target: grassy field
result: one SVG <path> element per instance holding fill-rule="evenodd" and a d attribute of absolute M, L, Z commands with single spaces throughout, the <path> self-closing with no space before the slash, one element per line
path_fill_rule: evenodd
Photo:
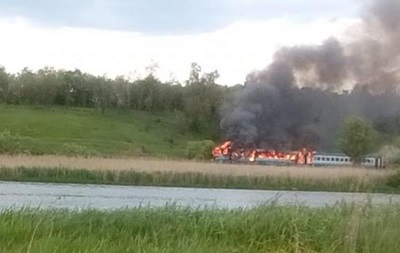
<path fill-rule="evenodd" d="M 400 206 L 386 206 L 378 207 L 343 204 L 331 207 L 317 208 L 310 208 L 299 206 L 276 206 L 272 203 L 250 210 L 203 210 L 183 209 L 172 206 L 154 209 L 142 208 L 109 211 L 83 210 L 70 211 L 64 210 L 7 210 L 0 212 L 0 252 L 108 252 L 188 252 L 192 253 L 199 252 L 296 252 L 313 253 L 317 252 L 360 253 L 388 253 L 400 251 Z"/>
<path fill-rule="evenodd" d="M 235 165 L 166 160 L 159 160 L 139 158 L 132 159 L 67 157 L 53 156 L 0 156 L 0 180 L 9 181 L 76 183 L 106 184 L 127 185 L 197 187 L 228 188 L 293 190 L 361 192 L 400 192 L 400 174 L 394 170 L 382 170 L 355 168 L 330 168 L 308 167 L 282 167 L 247 165 Z"/>
<path fill-rule="evenodd" d="M 180 157 L 184 155 L 187 142 L 193 140 L 202 140 L 204 136 L 191 134 L 185 130 L 182 115 L 175 113 L 150 113 L 135 111 L 127 111 L 107 110 L 104 115 L 92 109 L 27 107 L 19 106 L 10 106 L 0 105 L 0 133 L 10 131 L 11 135 L 19 135 L 23 150 L 33 154 L 54 154 L 58 153 L 65 154 L 92 155 L 105 155 L 169 157 Z M 0 152 L 2 143 L 0 139 Z"/>

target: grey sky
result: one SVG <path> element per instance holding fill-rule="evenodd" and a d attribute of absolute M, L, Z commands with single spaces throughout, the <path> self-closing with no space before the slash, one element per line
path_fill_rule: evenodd
<path fill-rule="evenodd" d="M 211 31 L 221 28 L 237 20 L 264 20 L 282 17 L 287 17 L 299 22 L 305 22 L 320 18 L 354 17 L 358 11 L 357 0 L 293 0 L 289 1 L 275 0 L 153 0 L 18 0 L 0 0 L 0 17 L 6 17 L 21 16 L 41 25 L 50 26 L 63 26 L 86 27 L 140 32 L 146 34 L 190 34 Z"/>

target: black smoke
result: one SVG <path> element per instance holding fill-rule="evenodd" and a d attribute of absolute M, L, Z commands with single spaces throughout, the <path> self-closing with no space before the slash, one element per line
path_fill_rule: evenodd
<path fill-rule="evenodd" d="M 335 147 L 338 131 L 346 117 L 355 115 L 364 117 L 372 121 L 382 118 L 394 118 L 400 115 L 400 97 L 397 92 L 400 82 L 400 0 L 374 0 L 363 8 L 361 23 L 351 29 L 353 36 L 350 40 L 342 41 L 336 38 L 329 38 L 320 45 L 305 45 L 282 48 L 275 53 L 273 62 L 264 70 L 250 73 L 244 86 L 235 96 L 233 102 L 224 105 L 221 111 L 222 115 L 221 126 L 226 138 L 248 145 L 284 149 L 307 147 L 329 150 Z"/>

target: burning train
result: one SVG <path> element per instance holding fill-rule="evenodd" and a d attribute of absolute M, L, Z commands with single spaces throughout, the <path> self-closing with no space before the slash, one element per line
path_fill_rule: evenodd
<path fill-rule="evenodd" d="M 351 158 L 343 154 L 337 153 L 326 153 L 318 152 L 304 148 L 298 151 L 279 152 L 275 150 L 255 149 L 233 148 L 233 141 L 227 141 L 220 145 L 215 147 L 212 152 L 216 163 L 255 164 L 262 165 L 291 166 L 289 165 L 296 166 L 300 165 L 305 166 L 348 166 L 352 164 Z M 379 156 L 371 156 L 364 157 L 362 165 L 366 167 L 383 168 L 384 166 L 383 158 Z"/>
<path fill-rule="evenodd" d="M 221 163 L 251 163 L 263 165 L 309 165 L 313 164 L 314 157 L 314 152 L 305 148 L 299 151 L 281 152 L 275 150 L 257 149 L 249 149 L 239 148 L 233 149 L 233 141 L 225 141 L 221 146 L 216 146 L 213 150 L 213 155 L 216 162 Z"/>

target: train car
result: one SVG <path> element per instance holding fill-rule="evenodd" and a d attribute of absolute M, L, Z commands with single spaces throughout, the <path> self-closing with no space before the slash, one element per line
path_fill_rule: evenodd
<path fill-rule="evenodd" d="M 331 153 L 315 152 L 313 162 L 314 166 L 351 166 L 353 163 L 352 159 L 348 156 L 342 153 Z M 361 165 L 365 167 L 374 168 L 383 168 L 385 167 L 383 159 L 381 156 L 371 155 L 367 155 L 367 156 L 363 158 Z"/>
<path fill-rule="evenodd" d="M 257 158 L 253 161 L 250 161 L 247 159 L 230 160 L 228 157 L 224 157 L 223 156 L 215 158 L 215 162 L 218 163 L 225 163 L 240 164 L 244 164 L 263 165 L 284 166 L 292 166 L 296 165 L 294 162 L 286 160 L 280 159 L 259 158 Z"/>
<path fill-rule="evenodd" d="M 223 163 L 244 164 L 264 165 L 285 166 L 296 165 L 294 161 L 288 159 L 270 158 L 266 157 L 262 158 L 263 157 L 257 157 L 252 159 L 248 157 L 242 157 L 238 158 L 226 156 L 219 156 L 215 157 L 215 162 L 218 163 Z"/>
<path fill-rule="evenodd" d="M 314 152 L 304 148 L 297 151 L 292 151 L 280 152 L 275 150 L 255 149 L 240 149 L 232 150 L 232 141 L 226 141 L 221 145 L 214 148 L 212 152 L 216 163 L 245 164 L 271 165 L 280 166 L 351 166 L 353 162 L 350 157 L 342 153 L 334 153 Z M 362 161 L 361 165 L 370 168 L 385 168 L 383 157 L 375 155 L 366 155 Z"/>

